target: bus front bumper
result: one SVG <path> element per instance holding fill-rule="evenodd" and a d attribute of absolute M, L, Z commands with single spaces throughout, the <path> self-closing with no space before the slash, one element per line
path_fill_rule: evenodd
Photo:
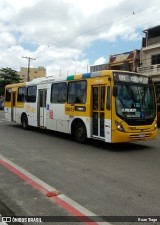
<path fill-rule="evenodd" d="M 157 129 L 154 130 L 149 132 L 123 132 L 117 131 L 119 130 L 114 131 L 114 135 L 112 137 L 112 141 L 113 143 L 122 142 L 127 142 L 138 141 L 147 140 L 151 140 L 155 138 L 156 138 L 157 134 Z"/>

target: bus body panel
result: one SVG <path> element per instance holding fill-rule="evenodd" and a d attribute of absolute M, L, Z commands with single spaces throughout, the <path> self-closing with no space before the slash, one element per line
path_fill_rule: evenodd
<path fill-rule="evenodd" d="M 4 111 L 5 115 L 5 119 L 8 121 L 11 121 L 11 106 L 7 106 L 5 103 Z"/>
<path fill-rule="evenodd" d="M 24 111 L 24 109 L 22 108 L 16 108 L 16 118 L 15 122 L 19 123 L 20 125 L 21 121 L 21 118 L 22 114 Z"/>
<path fill-rule="evenodd" d="M 28 125 L 31 126 L 37 127 L 37 104 L 35 103 L 25 103 L 24 106 L 24 112 L 26 113 L 28 120 Z"/>
<path fill-rule="evenodd" d="M 46 124 L 47 129 L 58 131 L 66 133 L 69 133 L 69 116 L 67 115 L 65 115 L 64 104 L 54 104 L 50 103 L 49 105 L 48 103 L 47 116 L 47 126 Z"/>
<path fill-rule="evenodd" d="M 105 142 L 111 143 L 112 141 L 112 126 L 111 119 L 105 119 Z"/>

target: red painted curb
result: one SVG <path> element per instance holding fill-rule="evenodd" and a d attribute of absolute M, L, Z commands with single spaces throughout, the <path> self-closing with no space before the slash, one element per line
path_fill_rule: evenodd
<path fill-rule="evenodd" d="M 35 189 L 39 191 L 45 195 L 46 196 L 55 200 L 57 204 L 67 211 L 68 212 L 73 216 L 78 217 L 76 218 L 82 222 L 83 222 L 87 225 L 97 225 L 97 223 L 92 221 L 91 219 L 76 209 L 66 202 L 61 199 L 53 193 L 49 191 L 41 185 L 39 184 L 35 181 L 30 178 L 19 170 L 13 166 L 11 165 L 7 162 L 1 159 L 0 160 L 0 164 L 10 171 L 17 175 L 19 177 L 30 185 Z"/>

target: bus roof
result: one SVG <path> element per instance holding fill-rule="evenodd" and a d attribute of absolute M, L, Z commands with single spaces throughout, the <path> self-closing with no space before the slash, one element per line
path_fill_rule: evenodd
<path fill-rule="evenodd" d="M 26 84 L 26 82 L 21 82 L 23 83 L 18 83 L 10 84 L 6 85 L 6 88 L 21 87 L 24 87 Z"/>
<path fill-rule="evenodd" d="M 54 82 L 62 81 L 66 81 L 77 80 L 90 78 L 104 76 L 113 74 L 111 70 L 105 70 L 103 71 L 98 71 L 89 73 L 79 74 L 70 75 L 62 77 L 46 76 L 47 77 L 36 78 L 31 81 L 27 82 L 26 81 L 26 85 L 38 84 L 43 83 L 48 83 L 49 81 L 49 83 L 53 81 Z"/>
<path fill-rule="evenodd" d="M 113 72 L 136 74 L 140 76 L 144 76 L 146 75 L 136 73 L 134 72 L 127 71 L 115 70 L 101 70 L 103 71 L 98 71 L 94 72 L 86 73 L 81 74 L 69 75 L 65 77 L 45 76 L 47 77 L 36 78 L 31 81 L 21 83 L 11 84 L 10 84 L 6 86 L 7 88 L 18 87 L 22 87 L 26 85 L 30 85 L 41 84 L 53 82 L 64 81 L 78 80 L 91 78 L 105 76 L 111 76 L 115 73 Z"/>

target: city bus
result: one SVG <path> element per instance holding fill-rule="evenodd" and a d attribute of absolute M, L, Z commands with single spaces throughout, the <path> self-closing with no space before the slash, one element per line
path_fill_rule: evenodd
<path fill-rule="evenodd" d="M 156 101 L 154 87 L 152 79 L 146 76 L 131 72 L 119 71 L 106 70 L 96 72 L 74 75 L 70 75 L 65 78 L 46 77 L 42 78 L 38 78 L 25 83 L 12 84 L 5 86 L 5 103 L 4 108 L 6 120 L 12 121 L 21 124 L 24 130 L 31 126 L 72 134 L 77 142 L 85 143 L 88 138 L 97 139 L 109 143 L 126 142 L 142 140 L 150 140 L 155 138 L 157 134 L 157 126 Z"/>

